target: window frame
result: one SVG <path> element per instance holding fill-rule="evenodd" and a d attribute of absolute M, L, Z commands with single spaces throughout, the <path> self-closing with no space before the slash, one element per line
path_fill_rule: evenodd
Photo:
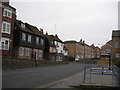
<path fill-rule="evenodd" d="M 4 17 L 12 18 L 12 11 L 7 9 L 4 9 L 3 14 Z"/>
<path fill-rule="evenodd" d="M 30 56 L 30 49 L 28 48 L 26 48 L 26 56 Z"/>
<path fill-rule="evenodd" d="M 24 28 L 26 27 L 24 23 L 21 23 L 21 27 Z"/>
<path fill-rule="evenodd" d="M 26 41 L 26 33 L 22 32 L 22 41 Z"/>
<path fill-rule="evenodd" d="M 36 37 L 36 44 L 39 45 L 40 44 L 39 41 L 39 37 Z"/>
<path fill-rule="evenodd" d="M 40 41 L 40 42 L 43 47 L 44 43 L 44 39 L 41 38 Z"/>
<path fill-rule="evenodd" d="M 30 44 L 32 40 L 32 36 L 30 35 L 28 35 L 28 41 Z"/>
<path fill-rule="evenodd" d="M 9 50 L 9 46 L 10 46 L 9 43 L 10 45 L 10 41 L 9 38 L 1 38 L 1 49 L 4 50 Z M 5 44 L 7 43 L 5 41 L 8 41 L 8 44 Z M 4 43 L 4 45 L 3 45 L 3 41 Z M 6 49 L 6 45 L 7 45 L 7 47 Z M 5 47 L 3 49 L 3 46 Z"/>
<path fill-rule="evenodd" d="M 19 55 L 22 56 L 24 55 L 24 49 L 25 48 L 21 47 L 19 49 Z M 22 50 L 22 51 L 21 52 L 21 50 Z"/>
<path fill-rule="evenodd" d="M 10 34 L 11 30 L 11 23 L 7 22 L 8 21 L 3 21 L 2 24 L 2 28 L 1 32 L 3 33 Z"/>

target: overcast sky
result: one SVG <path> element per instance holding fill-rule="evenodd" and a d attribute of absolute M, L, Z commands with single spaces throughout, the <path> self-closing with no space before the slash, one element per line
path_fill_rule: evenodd
<path fill-rule="evenodd" d="M 73 0 L 61 1 L 51 1 L 51 2 L 48 0 L 44 1 L 30 0 L 29 2 L 25 0 L 27 2 L 21 1 L 17 2 L 13 0 L 11 0 L 11 5 L 16 8 L 17 12 L 17 19 L 26 22 L 35 26 L 38 28 L 42 28 L 44 29 L 44 33 L 48 32 L 48 34 L 55 34 L 57 33 L 61 40 L 62 39 L 63 41 L 70 40 L 74 40 L 78 41 L 81 39 L 85 40 L 86 43 L 90 45 L 93 44 L 97 45 L 100 44 L 105 44 L 106 42 L 107 41 L 111 39 L 112 30 L 117 30 L 118 28 L 118 4 L 117 0 L 111 0 L 104 2 L 105 0 L 104 1 L 96 2 L 92 0 L 92 2 L 87 2 L 88 0 L 80 2 L 78 2 Z M 55 27 L 56 24 L 56 29 Z"/>

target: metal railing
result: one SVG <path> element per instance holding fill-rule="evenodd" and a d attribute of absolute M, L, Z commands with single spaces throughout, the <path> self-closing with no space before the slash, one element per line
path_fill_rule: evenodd
<path fill-rule="evenodd" d="M 104 85 L 108 85 L 119 86 L 120 84 L 120 68 L 116 67 L 99 67 L 89 66 L 85 66 L 84 69 L 84 74 L 83 83 L 86 84 L 95 84 Z"/>

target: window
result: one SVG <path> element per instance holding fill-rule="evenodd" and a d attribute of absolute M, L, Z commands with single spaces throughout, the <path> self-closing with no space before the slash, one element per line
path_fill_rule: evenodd
<path fill-rule="evenodd" d="M 54 41 L 51 41 L 51 44 L 54 44 Z"/>
<path fill-rule="evenodd" d="M 115 42 L 115 48 L 120 48 L 120 42 L 116 41 L 118 42 Z"/>
<path fill-rule="evenodd" d="M 41 39 L 41 45 L 44 45 L 44 41 L 45 40 Z"/>
<path fill-rule="evenodd" d="M 25 28 L 25 24 L 23 23 L 21 23 L 21 27 L 24 28 Z"/>
<path fill-rule="evenodd" d="M 12 18 L 12 11 L 8 10 L 9 9 L 4 9 L 4 11 L 3 16 L 6 17 Z"/>
<path fill-rule="evenodd" d="M 1 38 L 2 46 L 2 50 L 9 50 L 9 39 L 7 38 Z"/>
<path fill-rule="evenodd" d="M 29 56 L 30 55 L 29 50 L 29 48 L 26 48 L 26 56 Z"/>
<path fill-rule="evenodd" d="M 10 32 L 11 24 L 9 22 L 3 21 L 2 26 L 2 33 L 5 33 L 10 34 Z"/>
<path fill-rule="evenodd" d="M 36 37 L 36 44 L 39 45 L 39 37 Z"/>
<path fill-rule="evenodd" d="M 31 42 L 31 35 L 28 35 L 28 42 Z"/>
<path fill-rule="evenodd" d="M 22 41 L 26 41 L 26 34 L 24 33 L 22 33 Z"/>
<path fill-rule="evenodd" d="M 23 56 L 24 52 L 24 48 L 20 47 L 22 48 L 19 48 L 19 55 L 22 56 Z"/>

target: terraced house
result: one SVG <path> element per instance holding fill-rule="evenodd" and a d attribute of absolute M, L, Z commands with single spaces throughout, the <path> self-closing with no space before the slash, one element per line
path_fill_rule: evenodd
<path fill-rule="evenodd" d="M 94 45 L 88 45 L 85 43 L 86 42 L 81 39 L 79 42 L 75 41 L 66 41 L 64 42 L 66 47 L 68 50 L 68 56 L 75 58 L 76 61 L 83 60 L 95 59 L 100 58 L 100 51 L 101 51 L 99 47 L 95 47 Z"/>
<path fill-rule="evenodd" d="M 14 37 L 14 50 L 15 54 L 14 54 L 16 58 L 23 59 L 28 59 L 39 60 L 43 60 L 43 51 L 45 46 L 44 41 L 45 43 L 45 37 L 43 33 L 43 30 L 41 29 L 39 30 L 38 28 L 27 23 L 23 23 L 22 21 L 16 20 L 15 24 Z"/>
<path fill-rule="evenodd" d="M 3 58 L 5 58 L 10 57 L 8 58 L 12 57 L 13 49 L 13 37 L 14 27 L 14 23 L 16 19 L 16 9 L 8 4 L 10 3 L 8 2 L 0 2 L 0 33 L 1 31 L 0 38 L 1 36 L 0 41 L 0 50 L 2 50 L 2 54 Z"/>

